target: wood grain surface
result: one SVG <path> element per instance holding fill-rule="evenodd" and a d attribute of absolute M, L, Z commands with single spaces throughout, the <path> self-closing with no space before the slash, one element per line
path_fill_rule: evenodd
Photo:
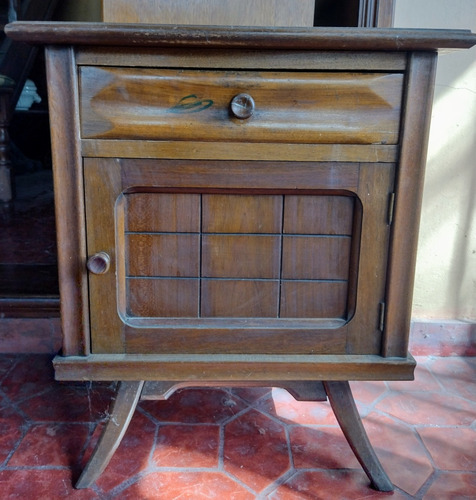
<path fill-rule="evenodd" d="M 398 126 L 403 84 L 403 74 L 357 73 L 313 73 L 237 72 L 135 69 L 88 67 L 82 67 L 80 75 L 81 95 L 81 126 L 83 138 L 209 141 L 312 143 L 393 144 L 398 141 Z M 235 96 L 242 93 L 250 94 L 257 105 L 253 116 L 243 121 L 230 114 L 230 103 Z"/>
<path fill-rule="evenodd" d="M 314 18 L 314 0 L 299 0 L 298 6 L 294 0 L 136 0 L 132 3 L 127 0 L 103 0 L 103 21 L 108 22 L 149 23 L 153 22 L 161 24 L 225 25 L 244 26 L 312 26 Z"/>
<path fill-rule="evenodd" d="M 127 47 L 134 46 L 227 48 L 272 49 L 356 51 L 360 50 L 379 51 L 433 51 L 444 48 L 469 48 L 476 44 L 476 35 L 468 30 L 444 30 L 422 29 L 384 28 L 276 28 L 250 27 L 240 28 L 213 26 L 163 26 L 155 24 L 74 23 L 23 22 L 19 21 L 6 25 L 5 32 L 12 39 L 40 44 L 47 44 Z"/>

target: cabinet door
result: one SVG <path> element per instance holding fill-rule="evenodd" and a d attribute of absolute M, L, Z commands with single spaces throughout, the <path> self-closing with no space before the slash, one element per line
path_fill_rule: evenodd
<path fill-rule="evenodd" d="M 84 165 L 88 255 L 106 251 L 111 260 L 111 269 L 105 274 L 89 273 L 92 353 L 124 352 L 137 354 L 158 353 L 337 354 L 378 353 L 380 349 L 379 304 L 384 301 L 386 258 L 389 232 L 386 218 L 389 195 L 393 188 L 393 164 L 145 160 L 86 159 Z"/>

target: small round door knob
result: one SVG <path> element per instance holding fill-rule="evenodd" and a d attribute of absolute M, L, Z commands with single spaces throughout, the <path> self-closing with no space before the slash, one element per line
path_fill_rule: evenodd
<path fill-rule="evenodd" d="M 110 267 L 110 262 L 111 260 L 109 255 L 105 252 L 99 252 L 89 257 L 87 263 L 87 267 L 90 272 L 94 274 L 103 274 L 107 273 Z"/>
<path fill-rule="evenodd" d="M 230 107 L 233 114 L 236 118 L 242 119 L 246 119 L 252 116 L 254 112 L 255 108 L 255 103 L 253 99 L 250 95 L 245 93 L 242 93 L 235 96 L 231 101 Z"/>

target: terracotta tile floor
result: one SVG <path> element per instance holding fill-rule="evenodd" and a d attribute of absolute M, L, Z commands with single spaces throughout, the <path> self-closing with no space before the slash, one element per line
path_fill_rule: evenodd
<path fill-rule="evenodd" d="M 194 499 L 262 499 L 283 500 L 390 498 L 397 499 L 476 499 L 476 358 L 419 358 L 415 382 L 388 383 L 378 382 L 353 383 L 352 387 L 366 428 L 378 455 L 397 488 L 393 495 L 373 491 L 342 435 L 327 403 L 297 402 L 284 391 L 275 389 L 231 390 L 185 390 L 175 394 L 166 402 L 142 402 L 122 443 L 105 472 L 91 490 L 75 490 L 71 487 L 93 446 L 108 411 L 109 402 L 114 388 L 112 384 L 60 383 L 54 381 L 49 357 L 37 355 L 2 355 L 0 362 L 0 498 L 5 499 Z"/>

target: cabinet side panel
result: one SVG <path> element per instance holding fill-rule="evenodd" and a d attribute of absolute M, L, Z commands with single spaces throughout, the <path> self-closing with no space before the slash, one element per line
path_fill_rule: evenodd
<path fill-rule="evenodd" d="M 387 304 L 384 341 L 382 355 L 406 357 L 411 316 L 412 295 L 421 204 L 429 129 L 433 96 L 434 78 L 436 67 L 436 53 L 424 52 L 410 54 L 406 93 L 403 106 L 402 138 L 400 159 L 397 177 L 397 183 L 388 275 Z"/>
<path fill-rule="evenodd" d="M 87 283 L 85 268 L 86 247 L 84 229 L 84 215 L 83 182 L 79 144 L 78 93 L 74 50 L 68 47 L 49 47 L 46 51 L 46 64 L 49 84 L 48 89 L 49 107 L 51 127 L 52 155 L 55 192 L 56 224 L 58 243 L 58 259 L 64 356 L 89 354 L 89 322 Z"/>

